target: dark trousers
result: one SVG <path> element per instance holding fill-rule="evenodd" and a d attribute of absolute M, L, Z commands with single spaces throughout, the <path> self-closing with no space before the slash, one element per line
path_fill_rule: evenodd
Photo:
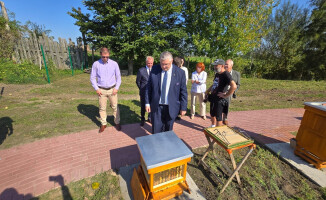
<path fill-rule="evenodd" d="M 141 112 L 141 121 L 145 121 L 145 115 L 146 111 L 145 106 L 145 95 L 140 95 Z M 148 113 L 148 119 L 151 119 L 151 113 Z"/>
<path fill-rule="evenodd" d="M 152 124 L 152 132 L 153 134 L 167 131 L 171 131 L 173 129 L 173 125 L 175 120 L 175 118 L 172 119 L 169 114 L 169 109 L 168 105 L 159 105 L 159 106 L 156 112 L 154 112 L 151 114 Z"/>

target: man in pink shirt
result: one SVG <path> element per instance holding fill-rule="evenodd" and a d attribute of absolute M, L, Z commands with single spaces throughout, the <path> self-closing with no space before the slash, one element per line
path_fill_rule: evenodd
<path fill-rule="evenodd" d="M 118 97 L 117 93 L 121 84 L 121 76 L 119 67 L 118 63 L 108 58 L 110 53 L 108 48 L 103 47 L 100 51 L 101 59 L 93 63 L 90 79 L 93 87 L 96 91 L 99 97 L 99 112 L 101 120 L 101 125 L 99 133 L 103 132 L 107 125 L 107 115 L 106 111 L 107 105 L 107 100 L 109 99 L 111 107 L 113 110 L 114 121 L 116 125 L 116 129 L 119 131 L 121 130 L 120 119 L 120 113 L 118 105 Z"/>

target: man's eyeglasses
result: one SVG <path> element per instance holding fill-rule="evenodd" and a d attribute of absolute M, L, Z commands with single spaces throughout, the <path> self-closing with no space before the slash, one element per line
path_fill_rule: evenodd
<path fill-rule="evenodd" d="M 109 58 L 109 56 L 103 56 L 100 58 Z"/>

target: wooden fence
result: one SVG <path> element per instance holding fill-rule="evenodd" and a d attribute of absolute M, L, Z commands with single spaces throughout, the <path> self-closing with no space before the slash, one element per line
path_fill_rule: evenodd
<path fill-rule="evenodd" d="M 35 33 L 29 35 L 29 37 L 23 37 L 18 41 L 14 49 L 13 60 L 19 63 L 25 62 L 25 61 L 33 63 L 40 66 L 40 69 L 44 64 L 41 49 L 42 44 L 47 64 L 51 60 L 57 69 L 70 69 L 70 63 L 68 47 L 70 48 L 72 63 L 74 69 L 81 69 L 82 65 L 85 66 L 83 46 L 81 38 L 77 38 L 77 45 L 69 39 L 69 43 L 65 39 L 59 38 L 58 42 L 48 37 L 44 33 L 42 36 L 36 37 Z"/>

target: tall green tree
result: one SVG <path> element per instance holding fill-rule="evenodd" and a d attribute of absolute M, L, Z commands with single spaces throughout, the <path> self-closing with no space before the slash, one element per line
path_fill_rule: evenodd
<path fill-rule="evenodd" d="M 143 58 L 147 55 L 152 55 L 157 56 L 162 51 L 169 50 L 175 53 L 180 53 L 182 49 L 183 38 L 187 36 L 181 23 L 180 14 L 182 10 L 182 6 L 179 1 L 169 0 L 155 0 L 151 1 L 143 0 L 85 0 L 83 3 L 91 13 L 82 13 L 74 8 L 68 13 L 77 20 L 76 23 L 85 34 L 87 40 L 92 42 L 96 47 L 107 46 L 118 56 L 128 61 L 128 73 L 133 75 L 134 61 L 138 59 Z"/>
<path fill-rule="evenodd" d="M 311 22 L 308 26 L 306 31 L 307 41 L 307 45 L 305 50 L 306 58 L 305 62 L 306 66 L 304 71 L 307 78 L 311 79 L 322 80 L 320 79 L 326 80 L 326 0 L 312 0 L 311 2 L 314 7 L 312 11 L 311 18 L 310 17 Z"/>
<path fill-rule="evenodd" d="M 183 17 L 185 20 L 185 24 L 190 41 L 193 45 L 193 49 L 197 54 L 204 55 L 208 55 L 209 57 L 218 56 L 226 57 L 227 56 L 232 57 L 238 55 L 243 55 L 260 45 L 262 37 L 266 35 L 266 31 L 263 27 L 272 11 L 274 0 L 234 0 L 230 1 L 218 0 L 200 0 L 190 1 L 184 0 L 183 3 L 185 10 Z"/>
<path fill-rule="evenodd" d="M 285 1 L 270 17 L 266 29 L 270 30 L 264 39 L 263 39 L 261 47 L 255 50 L 256 65 L 259 65 L 261 75 L 266 78 L 281 79 L 302 79 L 302 71 L 304 64 L 304 60 L 305 56 L 303 51 L 305 44 L 305 28 L 309 21 L 308 9 L 299 8 L 297 4 L 293 4 L 289 1 Z"/>

